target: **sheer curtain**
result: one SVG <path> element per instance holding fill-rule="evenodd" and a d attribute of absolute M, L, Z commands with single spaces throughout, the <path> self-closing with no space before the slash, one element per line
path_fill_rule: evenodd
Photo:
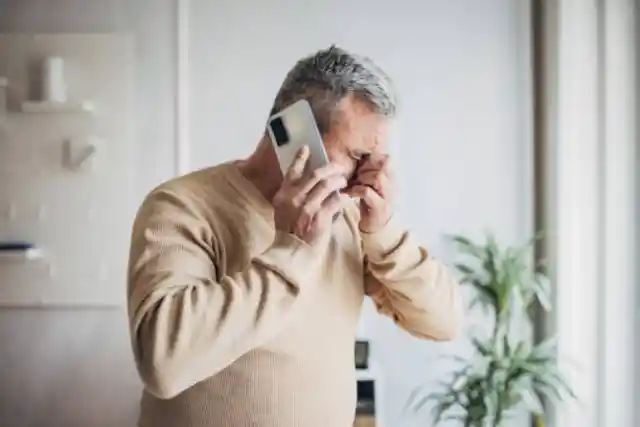
<path fill-rule="evenodd" d="M 550 238 L 546 249 L 551 258 L 556 287 L 556 311 L 550 318 L 547 326 L 559 334 L 559 352 L 568 362 L 566 368 L 581 401 L 563 405 L 556 413 L 555 426 L 601 427 L 634 425 L 635 357 L 637 271 L 634 264 L 638 257 L 636 241 L 638 223 L 635 211 L 637 155 L 637 103 L 636 20 L 638 3 L 633 0 L 558 0 L 551 2 L 534 2 L 542 11 L 543 65 L 543 121 L 538 131 L 544 134 L 540 141 L 545 145 L 543 163 L 545 221 Z"/>

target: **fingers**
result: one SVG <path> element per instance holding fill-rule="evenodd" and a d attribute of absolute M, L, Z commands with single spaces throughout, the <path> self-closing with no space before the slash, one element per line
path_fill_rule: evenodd
<path fill-rule="evenodd" d="M 329 228 L 334 218 L 338 216 L 342 208 L 339 192 L 346 187 L 347 183 L 342 168 L 336 164 L 329 164 L 314 171 L 310 175 L 306 170 L 310 154 L 308 147 L 303 147 L 297 152 L 294 160 L 285 174 L 285 179 L 272 201 L 274 206 L 274 220 L 277 230 L 285 231 L 294 234 L 309 243 L 313 242 Z"/>
<path fill-rule="evenodd" d="M 314 221 L 318 226 L 322 226 L 329 223 L 333 222 L 341 210 L 342 208 L 342 203 L 339 194 L 334 192 L 322 202 L 320 209 L 315 213 Z"/>
<path fill-rule="evenodd" d="M 383 205 L 384 204 L 384 200 L 381 195 L 377 193 L 374 189 L 369 186 L 365 185 L 358 184 L 348 190 L 348 193 L 350 196 L 360 198 L 367 208 L 374 209 Z"/>
<path fill-rule="evenodd" d="M 364 173 L 370 171 L 377 170 L 381 171 L 387 175 L 390 171 L 390 159 L 389 155 L 385 154 L 377 153 L 373 153 L 364 160 L 358 169 L 358 173 Z"/>
<path fill-rule="evenodd" d="M 333 191 L 342 190 L 346 185 L 339 166 L 334 164 L 330 164 L 316 170 L 308 177 L 304 177 L 300 178 L 296 181 L 290 183 L 287 190 L 292 201 L 296 206 L 301 207 L 308 201 L 311 192 L 316 192 L 315 198 L 320 200 L 315 200 L 316 209 L 318 209 L 321 202 Z"/>
<path fill-rule="evenodd" d="M 289 167 L 286 174 L 285 179 L 289 181 L 296 181 L 300 179 L 303 175 L 306 166 L 309 159 L 310 152 L 308 146 L 302 146 L 298 151 L 293 161 Z"/>
<path fill-rule="evenodd" d="M 361 198 L 365 204 L 370 207 L 375 206 L 379 199 L 388 198 L 392 180 L 391 173 L 390 158 L 387 154 L 373 153 L 367 157 L 357 169 L 352 185 L 348 193 L 353 196 Z M 369 193 L 371 192 L 377 193 L 378 198 Z"/>
<path fill-rule="evenodd" d="M 320 209 L 322 205 L 329 196 L 340 191 L 346 187 L 347 183 L 346 179 L 342 176 L 333 176 L 316 184 L 308 194 L 303 209 L 308 214 L 315 214 Z"/>
<path fill-rule="evenodd" d="M 369 170 L 358 175 L 357 179 L 355 180 L 354 185 L 365 185 L 370 187 L 378 193 L 383 197 L 387 197 L 389 189 L 391 185 L 391 181 L 390 177 L 384 174 L 377 170 Z"/>
<path fill-rule="evenodd" d="M 304 180 L 299 189 L 299 192 L 305 195 L 305 196 L 320 183 L 328 180 L 335 177 L 342 177 L 342 170 L 339 164 L 331 163 L 315 170 L 308 179 Z"/>

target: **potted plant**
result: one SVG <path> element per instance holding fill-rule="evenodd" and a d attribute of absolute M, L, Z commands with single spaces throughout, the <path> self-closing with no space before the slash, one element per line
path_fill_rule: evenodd
<path fill-rule="evenodd" d="M 521 247 L 500 248 L 494 237 L 490 235 L 483 244 L 478 244 L 463 236 L 452 236 L 464 258 L 456 267 L 461 276 L 461 282 L 474 287 L 474 298 L 470 306 L 479 305 L 490 313 L 491 331 L 472 333 L 471 340 L 475 355 L 471 359 L 453 357 L 459 366 L 437 392 L 427 393 L 425 387 L 419 387 L 411 394 L 409 405 L 418 412 L 431 405 L 435 424 L 448 419 L 457 419 L 466 427 L 504 427 L 508 419 L 519 411 L 527 411 L 533 416 L 537 426 L 544 426 L 544 408 L 540 398 L 544 397 L 553 403 L 575 396 L 558 367 L 555 336 L 537 344 L 532 344 L 532 339 L 524 337 L 522 322 L 531 326 L 531 309 L 536 302 L 546 311 L 550 311 L 549 284 L 547 277 L 531 262 L 533 245 L 537 238 Z"/>

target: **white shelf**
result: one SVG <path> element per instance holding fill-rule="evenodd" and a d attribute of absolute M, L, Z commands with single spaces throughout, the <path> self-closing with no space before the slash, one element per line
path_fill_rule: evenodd
<path fill-rule="evenodd" d="M 0 251 L 0 261 L 24 260 L 25 261 L 30 260 L 34 260 L 43 258 L 43 254 L 42 250 L 35 248 L 24 250 L 4 250 Z"/>
<path fill-rule="evenodd" d="M 50 114 L 61 113 L 90 113 L 96 110 L 94 104 L 88 101 L 74 102 L 64 102 L 66 103 L 43 101 L 27 101 L 22 104 L 22 113 L 46 113 Z"/>

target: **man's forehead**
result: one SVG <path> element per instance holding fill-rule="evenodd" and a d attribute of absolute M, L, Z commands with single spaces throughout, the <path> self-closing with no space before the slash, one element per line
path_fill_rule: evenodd
<path fill-rule="evenodd" d="M 363 118 L 363 120 L 359 120 L 356 126 L 352 127 L 352 136 L 359 149 L 369 153 L 386 151 L 388 147 L 388 143 L 389 127 L 384 118 L 377 117 L 373 118 Z"/>

